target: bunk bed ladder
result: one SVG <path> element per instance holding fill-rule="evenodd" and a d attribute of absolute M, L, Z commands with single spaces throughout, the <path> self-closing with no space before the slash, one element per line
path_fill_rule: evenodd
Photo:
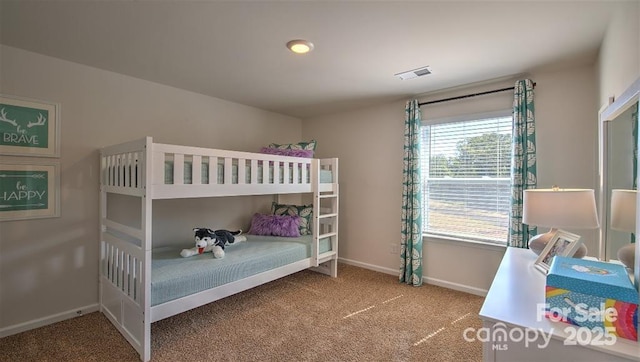
<path fill-rule="evenodd" d="M 313 193 L 314 200 L 313 205 L 313 216 L 314 222 L 312 230 L 313 236 L 313 250 L 314 270 L 337 278 L 338 238 L 338 207 L 339 201 L 338 178 L 338 159 L 315 159 L 311 165 L 314 169 L 312 173 Z M 325 169 L 330 169 L 332 176 L 332 186 L 330 191 L 321 191 L 320 186 L 320 180 L 321 171 Z M 329 247 L 327 251 L 326 245 L 324 239 L 329 241 Z"/>

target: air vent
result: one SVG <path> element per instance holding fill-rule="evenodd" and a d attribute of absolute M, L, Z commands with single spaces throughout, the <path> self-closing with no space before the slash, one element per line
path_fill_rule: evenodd
<path fill-rule="evenodd" d="M 420 68 L 400 73 L 394 75 L 398 77 L 403 80 L 413 79 L 414 78 L 430 74 L 432 73 L 430 68 L 429 66 L 425 66 L 425 67 Z"/>

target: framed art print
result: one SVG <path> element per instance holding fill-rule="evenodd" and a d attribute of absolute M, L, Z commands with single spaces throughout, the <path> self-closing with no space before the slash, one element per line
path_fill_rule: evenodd
<path fill-rule="evenodd" d="M 52 161 L 36 161 L 28 163 L 20 161 L 10 162 L 1 161 L 0 166 L 0 221 L 31 219 L 40 218 L 59 217 L 59 163 Z"/>
<path fill-rule="evenodd" d="M 59 149 L 60 109 L 59 104 L 5 95 L 0 95 L 0 155 L 46 157 L 59 157 Z"/>
<path fill-rule="evenodd" d="M 563 230 L 557 230 L 553 237 L 541 252 L 534 264 L 536 268 L 546 274 L 547 274 L 553 257 L 557 255 L 569 257 L 573 256 L 581 244 L 580 236 Z"/>

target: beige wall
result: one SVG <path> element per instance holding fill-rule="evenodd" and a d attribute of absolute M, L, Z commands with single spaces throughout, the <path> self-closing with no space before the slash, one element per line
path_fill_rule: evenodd
<path fill-rule="evenodd" d="M 314 137 L 322 149 L 317 153 L 318 157 L 339 157 L 340 206 L 339 253 L 340 258 L 367 264 L 374 268 L 389 268 L 396 272 L 398 253 L 390 254 L 392 244 L 397 249 L 399 242 L 401 194 L 402 190 L 402 158 L 404 102 L 387 104 L 358 111 L 317 118 L 304 122 L 303 129 L 303 137 Z"/>
<path fill-rule="evenodd" d="M 325 154 L 340 157 L 341 168 L 340 173 L 341 192 L 340 257 L 348 262 L 395 274 L 399 266 L 399 256 L 392 244 L 399 244 L 404 100 L 359 111 L 304 120 L 303 136 L 314 136 L 323 147 Z M 536 113 L 539 187 L 549 187 L 556 184 L 566 187 L 595 188 L 597 164 L 597 95 L 595 71 L 592 65 L 552 72 L 540 71 L 528 76 L 536 82 Z M 424 257 L 424 274 L 429 282 L 481 294 L 488 289 L 505 248 L 469 243 L 425 238 Z M 508 92 L 499 94 L 423 107 L 424 118 L 437 118 L 455 114 L 493 111 L 511 107 L 512 96 Z M 421 100 L 445 98 L 451 96 L 513 85 L 512 79 L 489 85 L 475 86 L 421 98 Z M 581 231 L 591 250 L 595 253 L 595 231 Z"/>
<path fill-rule="evenodd" d="M 601 46 L 598 62 L 599 82 L 599 106 L 608 104 L 609 97 L 617 97 L 640 76 L 640 1 L 629 1 L 622 6 L 618 6 L 614 12 Z"/>
<path fill-rule="evenodd" d="M 255 151 L 270 142 L 284 142 L 299 141 L 301 134 L 301 122 L 296 119 L 201 95 L 8 47 L 2 46 L 0 50 L 1 93 L 57 102 L 61 104 L 61 218 L 0 223 L 0 335 L 14 331 L 16 327 L 32 326 L 53 321 L 95 305 L 98 300 L 98 148 L 146 136 L 161 142 L 245 151 Z M 251 214 L 256 211 L 266 211 L 271 197 L 215 198 L 195 200 L 170 200 L 158 202 L 154 209 L 154 235 L 160 236 L 162 242 L 177 241 L 190 248 L 192 241 L 191 228 L 195 226 L 226 227 L 246 227 Z"/>
<path fill-rule="evenodd" d="M 598 168 L 598 133 L 597 122 L 598 116 L 596 72 L 593 66 L 584 67 L 552 72 L 537 72 L 531 75 L 538 83 L 536 90 L 536 135 L 538 163 L 538 188 L 549 188 L 554 185 L 570 188 L 584 188 L 597 190 L 598 186 L 597 172 Z M 583 241 L 589 250 L 589 255 L 598 256 L 598 230 L 569 230 L 582 236 Z"/>

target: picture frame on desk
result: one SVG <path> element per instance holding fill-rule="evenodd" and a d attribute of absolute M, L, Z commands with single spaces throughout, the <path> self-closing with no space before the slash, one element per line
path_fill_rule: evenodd
<path fill-rule="evenodd" d="M 582 242 L 581 238 L 579 235 L 568 232 L 564 230 L 557 230 L 553 237 L 542 251 L 534 263 L 534 267 L 545 274 L 548 273 L 553 257 L 557 255 L 570 257 L 574 255 Z"/>

